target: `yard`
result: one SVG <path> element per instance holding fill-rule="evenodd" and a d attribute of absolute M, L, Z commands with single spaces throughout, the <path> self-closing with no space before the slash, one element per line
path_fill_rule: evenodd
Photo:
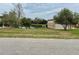
<path fill-rule="evenodd" d="M 69 30 L 68 31 L 60 30 L 48 29 L 44 28 L 30 29 L 21 29 L 15 28 L 17 29 L 13 28 L 8 28 L 4 29 L 0 29 L 0 37 L 19 37 L 32 38 L 68 38 L 66 39 L 71 38 L 71 39 L 74 38 L 79 38 L 79 29 Z"/>

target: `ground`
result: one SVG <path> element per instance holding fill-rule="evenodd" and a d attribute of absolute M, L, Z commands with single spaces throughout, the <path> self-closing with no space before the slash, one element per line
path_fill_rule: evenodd
<path fill-rule="evenodd" d="M 11 28 L 7 28 L 5 29 L 0 29 L 0 37 L 21 37 L 25 38 L 23 37 L 28 38 L 53 38 L 66 39 L 73 39 L 71 38 L 79 39 L 79 29 L 76 29 L 64 31 L 63 29 L 59 30 L 61 29 L 55 30 L 57 29 L 53 29 L 41 28 L 29 29 L 25 29 Z"/>
<path fill-rule="evenodd" d="M 41 39 L 35 38 L 37 39 L 31 38 L 0 38 L 0 55 L 79 55 L 79 40 L 73 39 L 75 40 L 69 39 L 70 40 L 58 39 Z"/>

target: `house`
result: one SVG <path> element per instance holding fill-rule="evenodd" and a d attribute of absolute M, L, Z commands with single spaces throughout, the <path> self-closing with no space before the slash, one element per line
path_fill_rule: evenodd
<path fill-rule="evenodd" d="M 62 25 L 60 24 L 55 23 L 53 20 L 48 20 L 47 25 L 48 28 L 53 29 L 64 29 Z M 73 29 L 75 29 L 75 27 L 74 26 L 70 27 Z M 66 28 L 70 28 L 69 26 Z"/>
<path fill-rule="evenodd" d="M 54 29 L 55 25 L 54 21 L 50 20 L 47 22 L 47 27 L 50 28 Z"/>
<path fill-rule="evenodd" d="M 53 20 L 49 20 L 47 24 L 47 27 L 53 29 L 63 29 L 63 26 L 60 24 L 56 24 Z"/>

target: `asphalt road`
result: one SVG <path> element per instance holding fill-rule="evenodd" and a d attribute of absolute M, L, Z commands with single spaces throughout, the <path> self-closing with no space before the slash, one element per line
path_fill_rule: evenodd
<path fill-rule="evenodd" d="M 39 39 L 25 38 L 0 38 L 0 55 L 78 55 L 79 53 L 79 40 L 78 39 L 76 40 L 77 39 L 72 40 L 68 39 L 64 40 L 65 39 Z"/>

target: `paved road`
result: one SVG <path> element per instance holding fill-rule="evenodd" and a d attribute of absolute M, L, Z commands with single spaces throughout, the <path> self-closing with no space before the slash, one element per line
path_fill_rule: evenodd
<path fill-rule="evenodd" d="M 67 54 L 68 55 L 79 54 L 79 40 L 73 39 L 75 40 L 68 40 L 56 39 L 52 40 L 54 39 L 39 39 L 25 38 L 26 39 L 22 38 L 0 38 L 0 55 L 66 55 Z"/>

